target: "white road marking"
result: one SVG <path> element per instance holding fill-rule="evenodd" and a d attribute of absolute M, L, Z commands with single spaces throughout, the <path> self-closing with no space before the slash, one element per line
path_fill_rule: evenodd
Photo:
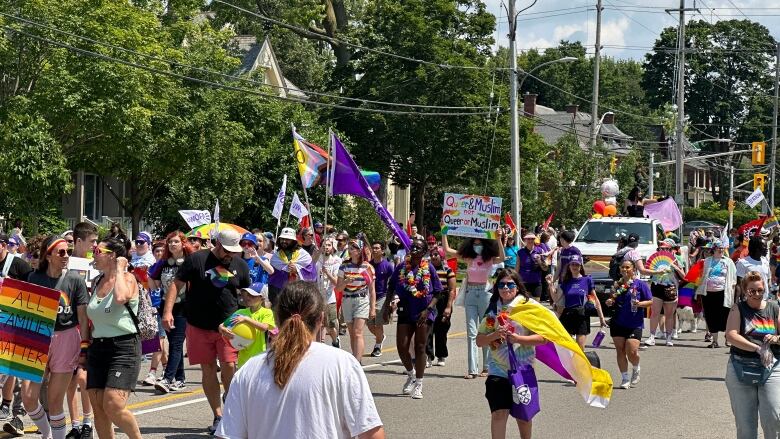
<path fill-rule="evenodd" d="M 136 416 L 142 415 L 169 409 L 184 406 L 198 403 L 202 402 L 207 401 L 207 397 L 198 398 L 181 402 L 175 403 L 170 404 L 152 408 L 138 411 L 132 413 Z"/>

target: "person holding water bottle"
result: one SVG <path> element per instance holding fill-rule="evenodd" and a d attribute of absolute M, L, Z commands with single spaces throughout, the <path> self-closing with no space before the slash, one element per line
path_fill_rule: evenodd
<path fill-rule="evenodd" d="M 606 300 L 605 304 L 609 307 L 616 306 L 615 315 L 610 321 L 610 333 L 616 350 L 618 366 L 622 377 L 620 387 L 626 389 L 636 386 L 640 379 L 640 362 L 639 349 L 644 323 L 644 312 L 639 308 L 649 308 L 652 304 L 652 294 L 647 283 L 635 277 L 634 264 L 631 260 L 625 260 L 620 264 L 621 279 L 615 282 L 612 296 Z M 628 367 L 629 361 L 633 367 L 631 378 L 629 380 Z"/>
<path fill-rule="evenodd" d="M 579 254 L 572 254 L 566 267 L 566 271 L 561 275 L 561 282 L 553 298 L 556 303 L 562 303 L 564 310 L 560 317 L 561 323 L 570 335 L 574 336 L 580 348 L 584 350 L 587 337 L 590 332 L 589 297 L 595 298 L 592 302 L 602 327 L 607 325 L 599 302 L 596 297 L 594 280 L 585 274 L 582 258 Z"/>

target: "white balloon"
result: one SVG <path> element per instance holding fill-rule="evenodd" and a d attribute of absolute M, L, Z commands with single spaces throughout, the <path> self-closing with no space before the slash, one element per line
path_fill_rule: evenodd
<path fill-rule="evenodd" d="M 619 186 L 617 181 L 613 179 L 607 179 L 602 183 L 601 188 L 601 192 L 604 198 L 615 197 L 619 194 Z"/>
<path fill-rule="evenodd" d="M 616 197 L 608 197 L 604 199 L 605 204 L 607 205 L 611 205 L 616 206 Z"/>

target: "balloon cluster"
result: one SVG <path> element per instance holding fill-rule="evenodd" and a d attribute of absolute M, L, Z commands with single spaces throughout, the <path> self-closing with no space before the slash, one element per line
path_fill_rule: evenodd
<path fill-rule="evenodd" d="M 603 200 L 596 200 L 593 204 L 593 209 L 594 213 L 591 218 L 611 217 L 617 215 L 616 197 L 619 192 L 618 181 L 611 179 L 606 179 L 601 186 L 601 193 L 603 197 Z"/>

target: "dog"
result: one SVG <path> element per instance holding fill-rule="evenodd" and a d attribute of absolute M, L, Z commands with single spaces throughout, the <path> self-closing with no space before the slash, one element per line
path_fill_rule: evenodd
<path fill-rule="evenodd" d="M 689 306 L 685 306 L 677 309 L 677 313 L 678 323 L 677 327 L 683 332 L 683 323 L 688 323 L 688 332 L 694 333 L 698 332 L 699 324 L 700 321 L 703 321 L 703 312 L 694 313 L 693 308 Z"/>

